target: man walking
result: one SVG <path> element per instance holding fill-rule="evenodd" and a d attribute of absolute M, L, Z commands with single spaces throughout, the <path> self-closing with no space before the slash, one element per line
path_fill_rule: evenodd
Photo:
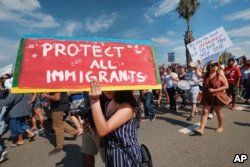
<path fill-rule="evenodd" d="M 231 110 L 234 109 L 235 105 L 235 102 L 236 94 L 240 84 L 241 73 L 239 68 L 238 68 L 234 59 L 233 58 L 229 58 L 231 59 L 228 59 L 227 66 L 225 69 L 225 75 L 228 81 L 229 87 L 229 89 L 227 91 L 228 95 L 232 98 L 232 101 L 230 107 Z"/>

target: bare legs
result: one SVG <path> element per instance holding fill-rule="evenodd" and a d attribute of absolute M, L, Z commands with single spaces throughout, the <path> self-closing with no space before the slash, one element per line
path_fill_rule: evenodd
<path fill-rule="evenodd" d="M 196 131 L 200 133 L 200 134 L 204 134 L 204 130 L 207 123 L 208 115 L 211 109 L 211 106 L 203 106 L 203 114 L 200 121 L 200 126 Z M 221 107 L 219 106 L 215 106 L 215 111 L 217 115 L 218 123 L 218 127 L 216 131 L 218 133 L 222 133 L 224 129 L 223 119 L 223 115 L 221 111 Z"/>
<path fill-rule="evenodd" d="M 159 90 L 158 97 L 158 107 L 160 107 L 162 96 L 162 92 L 163 91 Z"/>
<path fill-rule="evenodd" d="M 217 115 L 218 123 L 218 127 L 216 131 L 218 133 L 222 133 L 224 129 L 223 114 L 221 110 L 221 107 L 219 106 L 215 106 L 215 111 Z"/>
<path fill-rule="evenodd" d="M 70 116 L 70 117 L 72 121 L 76 127 L 78 132 L 78 136 L 82 134 L 83 132 L 82 123 L 80 119 L 81 118 L 76 118 L 79 116 Z"/>
<path fill-rule="evenodd" d="M 32 129 L 36 130 L 37 128 L 37 126 L 35 116 L 39 116 L 38 117 L 40 121 L 41 126 L 44 130 L 45 129 L 44 120 L 42 113 L 42 109 L 40 108 L 35 108 L 34 111 L 34 115 L 32 117 Z"/>

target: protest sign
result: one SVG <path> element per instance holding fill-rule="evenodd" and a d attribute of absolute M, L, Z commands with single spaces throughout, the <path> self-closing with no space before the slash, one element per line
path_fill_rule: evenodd
<path fill-rule="evenodd" d="M 168 62 L 172 63 L 175 62 L 175 53 L 173 52 L 169 53 L 168 54 Z"/>
<path fill-rule="evenodd" d="M 154 51 L 151 43 L 147 41 L 128 40 L 124 40 L 100 38 L 72 38 L 74 39 L 63 37 L 39 37 L 27 36 L 21 40 L 15 68 L 13 87 L 12 92 L 17 93 L 40 92 L 51 92 L 74 91 L 90 91 L 89 81 L 93 78 L 99 81 L 102 88 L 102 90 L 129 90 L 152 89 L 161 89 L 161 86 L 157 67 L 155 63 Z"/>
<path fill-rule="evenodd" d="M 201 60 L 206 58 L 219 52 L 221 52 L 230 47 L 233 45 L 230 39 L 225 31 L 223 27 L 221 27 L 217 29 L 202 37 L 187 45 L 189 51 L 192 57 L 193 61 Z"/>

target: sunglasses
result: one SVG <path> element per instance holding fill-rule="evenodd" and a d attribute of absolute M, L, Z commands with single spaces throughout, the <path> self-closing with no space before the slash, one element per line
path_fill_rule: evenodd
<path fill-rule="evenodd" d="M 218 66 L 218 63 L 214 63 L 209 65 L 212 67 L 214 67 Z"/>

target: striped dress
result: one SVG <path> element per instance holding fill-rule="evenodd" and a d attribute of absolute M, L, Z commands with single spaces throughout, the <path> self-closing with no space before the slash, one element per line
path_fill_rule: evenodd
<path fill-rule="evenodd" d="M 106 166 L 109 167 L 133 167 L 138 166 L 134 164 L 132 160 L 118 145 L 120 145 L 126 148 L 136 159 L 141 160 L 141 156 L 140 147 L 137 140 L 137 133 L 136 133 L 139 120 L 135 118 L 133 118 L 111 133 L 107 136 L 107 147 L 106 162 Z"/>

